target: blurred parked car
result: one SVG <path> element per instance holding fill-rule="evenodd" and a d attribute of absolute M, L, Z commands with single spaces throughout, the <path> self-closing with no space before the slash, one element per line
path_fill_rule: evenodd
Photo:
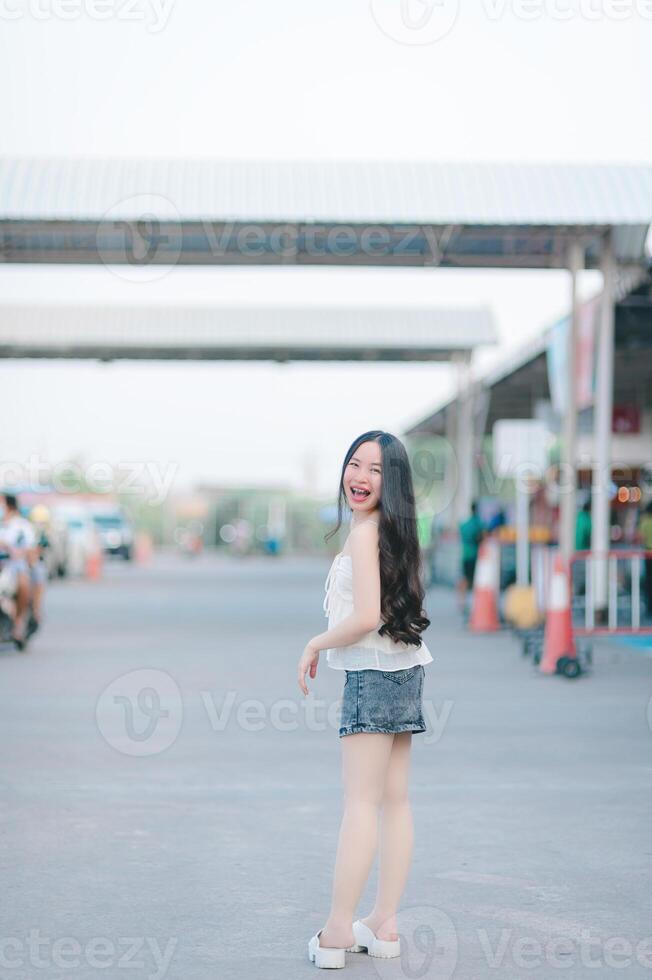
<path fill-rule="evenodd" d="M 120 507 L 102 507 L 92 506 L 91 515 L 100 538 L 102 548 L 105 553 L 120 556 L 127 560 L 131 560 L 133 552 L 134 530 L 127 516 Z"/>

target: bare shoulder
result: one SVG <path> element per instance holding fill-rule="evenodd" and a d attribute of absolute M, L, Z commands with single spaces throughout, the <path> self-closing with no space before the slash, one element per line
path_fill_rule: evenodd
<path fill-rule="evenodd" d="M 346 543 L 351 554 L 360 556 L 377 554 L 379 537 L 379 532 L 378 527 L 375 522 L 368 521 L 351 530 Z"/>

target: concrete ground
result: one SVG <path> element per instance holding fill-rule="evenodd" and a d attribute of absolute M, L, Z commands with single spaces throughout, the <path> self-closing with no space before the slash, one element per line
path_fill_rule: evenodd
<path fill-rule="evenodd" d="M 148 568 L 111 561 L 101 582 L 54 582 L 46 598 L 46 624 L 27 652 L 0 650 L 2 928 L 0 932 L 0 976 L 16 979 L 136 978 L 289 980 L 316 975 L 307 958 L 307 941 L 326 919 L 341 806 L 338 706 L 343 676 L 322 663 L 306 700 L 295 683 L 296 664 L 308 638 L 326 627 L 321 608 L 327 561 L 295 559 L 230 561 L 207 556 L 194 560 L 159 554 Z M 401 960 L 372 960 L 364 954 L 347 954 L 348 975 L 469 980 L 566 977 L 652 977 L 652 708 L 652 659 L 645 648 L 596 646 L 594 673 L 574 681 L 538 674 L 508 633 L 472 637 L 459 626 L 452 592 L 432 590 L 427 600 L 432 626 L 425 636 L 436 660 L 426 668 L 425 704 L 429 731 L 413 738 L 412 789 L 416 838 L 412 869 L 399 919 L 404 949 Z M 375 869 L 358 912 L 365 915 L 373 900 Z"/>

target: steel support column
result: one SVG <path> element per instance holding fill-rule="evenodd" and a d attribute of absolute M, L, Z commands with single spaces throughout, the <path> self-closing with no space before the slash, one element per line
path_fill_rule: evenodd
<path fill-rule="evenodd" d="M 458 477 L 457 456 L 457 420 L 459 409 L 456 399 L 450 401 L 445 410 L 446 471 L 444 484 L 445 488 L 445 495 L 447 502 L 445 507 L 444 526 L 451 531 L 456 531 L 457 507 L 457 487 L 456 482 Z"/>
<path fill-rule="evenodd" d="M 570 245 L 568 251 L 568 267 L 570 274 L 571 313 L 567 339 L 565 366 L 564 389 L 565 394 L 560 475 L 560 502 L 559 543 L 561 555 L 568 561 L 574 549 L 576 513 L 576 490 L 577 474 L 576 463 L 577 423 L 577 371 L 578 297 L 577 285 L 579 272 L 583 267 L 583 248 L 580 240 L 574 240 Z"/>
<path fill-rule="evenodd" d="M 456 356 L 458 387 L 456 441 L 455 452 L 458 470 L 458 482 L 455 511 L 457 521 L 463 520 L 470 515 L 470 507 L 473 495 L 474 443 L 473 410 L 473 391 L 471 381 L 470 352 Z"/>
<path fill-rule="evenodd" d="M 610 488 L 612 472 L 611 458 L 614 360 L 615 283 L 616 267 L 614 254 L 612 232 L 605 235 L 600 267 L 603 279 L 603 289 L 599 325 L 597 334 L 596 385 L 593 416 L 594 422 L 593 440 L 594 444 L 592 495 L 592 525 L 591 548 L 594 553 L 604 554 L 610 547 Z M 607 609 L 607 563 L 604 557 L 594 563 L 593 590 L 594 609 Z"/>

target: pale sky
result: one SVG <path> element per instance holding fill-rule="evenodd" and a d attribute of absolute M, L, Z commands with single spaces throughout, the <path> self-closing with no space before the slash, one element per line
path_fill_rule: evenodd
<path fill-rule="evenodd" d="M 1 153 L 8 155 L 179 156 L 231 158 L 394 159 L 652 163 L 652 124 L 649 105 L 649 53 L 652 48 L 652 1 L 640 0 L 476 0 L 460 6 L 453 0 L 370 0 L 212 2 L 143 0 L 129 6 L 122 0 L 3 0 L 0 5 Z M 56 461 L 77 453 L 118 466 L 128 460 L 153 461 L 161 468 L 174 467 L 179 487 L 205 482 L 283 483 L 335 494 L 341 459 L 350 441 L 363 430 L 378 426 L 397 432 L 436 406 L 451 389 L 451 369 L 441 365 L 384 366 L 224 363 L 185 364 L 4 361 L 0 366 L 4 402 L 17 412 L 0 437 L 0 457 L 21 460 L 36 452 Z M 478 273 L 410 270 L 175 269 L 156 283 L 129 282 L 109 269 L 0 267 L 0 301 L 200 302 L 338 302 L 475 303 L 493 308 L 500 337 L 499 348 L 477 353 L 480 370 L 566 312 L 569 287 L 565 273 Z M 585 295 L 600 287 L 596 274 L 585 274 L 581 287 Z"/>

